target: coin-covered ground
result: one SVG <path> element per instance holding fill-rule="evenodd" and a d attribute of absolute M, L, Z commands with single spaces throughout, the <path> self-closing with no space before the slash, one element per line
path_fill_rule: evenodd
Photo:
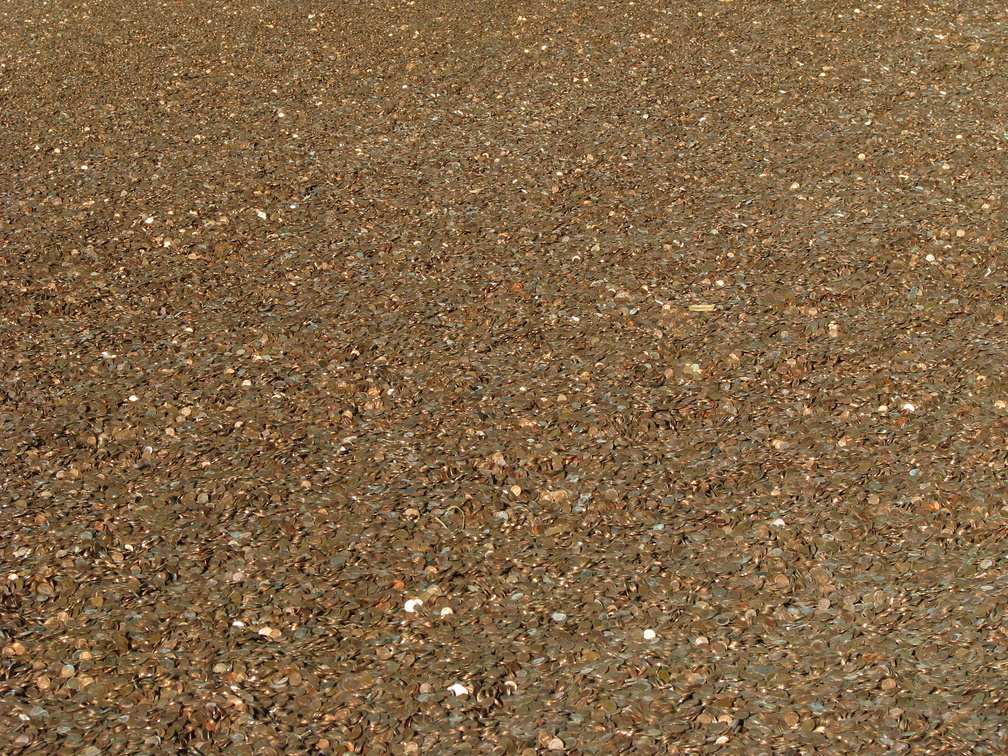
<path fill-rule="evenodd" d="M 1008 446 L 1006 294 L 1007 11 L 992 2 L 663 1 L 261 0 L 143 2 L 25 0 L 0 7 L 0 746 L 2 754 L 998 754 L 1008 749 Z"/>

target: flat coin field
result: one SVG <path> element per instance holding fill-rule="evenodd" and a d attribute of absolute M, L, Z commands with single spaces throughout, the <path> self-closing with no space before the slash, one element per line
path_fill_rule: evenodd
<path fill-rule="evenodd" d="M 479 0 L 167 0 L 160 2 L 21 0 L 0 6 L 0 753 L 18 756 L 366 754 L 872 756 L 1008 753 L 1008 304 L 1007 11 L 991 2 L 770 0 L 483 2 Z"/>

